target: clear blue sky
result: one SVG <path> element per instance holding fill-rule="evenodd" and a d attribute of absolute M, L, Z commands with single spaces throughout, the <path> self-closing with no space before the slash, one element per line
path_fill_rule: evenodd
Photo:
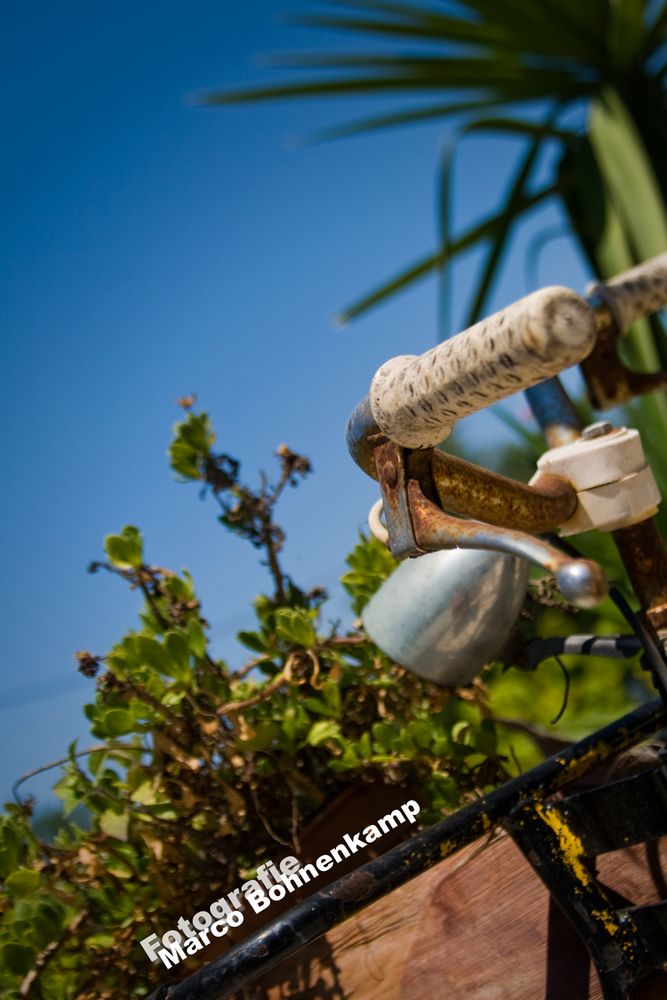
<path fill-rule="evenodd" d="M 301 584 L 333 588 L 376 491 L 346 456 L 343 434 L 346 419 L 377 366 L 390 355 L 424 351 L 437 340 L 436 286 L 429 281 L 341 333 L 329 321 L 337 308 L 434 245 L 436 165 L 446 129 L 438 124 L 294 150 L 285 137 L 377 107 L 369 101 L 283 102 L 224 109 L 197 108 L 192 93 L 277 78 L 252 60 L 257 54 L 322 45 L 323 37 L 280 23 L 280 13 L 309 6 L 280 0 L 202 0 L 131 3 L 33 0 L 4 6 L 2 209 L 3 495 L 2 792 L 6 796 L 14 776 L 61 755 L 74 737 L 89 745 L 81 706 L 93 695 L 93 683 L 77 675 L 72 652 L 86 648 L 102 654 L 134 622 L 139 601 L 114 579 L 86 574 L 87 562 L 100 556 L 102 536 L 132 522 L 144 530 L 149 561 L 192 570 L 213 630 L 214 649 L 235 664 L 243 662 L 233 634 L 252 620 L 248 606 L 266 579 L 253 550 L 216 526 L 213 504 L 201 504 L 194 488 L 174 483 L 165 458 L 178 397 L 194 390 L 219 429 L 219 446 L 242 459 L 248 479 L 272 465 L 271 453 L 281 441 L 312 458 L 316 475 L 284 500 L 282 519 L 289 535 L 284 564 Z M 458 171 L 456 217 L 459 226 L 473 218 L 502 191 L 518 142 L 476 138 L 462 149 Z M 559 223 L 554 211 L 541 212 L 516 243 L 516 261 L 496 290 L 494 307 L 529 291 L 521 261 L 533 233 Z M 538 281 L 582 285 L 582 268 L 561 240 L 544 252 Z M 458 270 L 453 315 L 458 316 L 473 275 L 470 261 Z M 471 426 L 472 441 L 503 433 L 496 418 L 483 416 Z M 56 773 L 23 787 L 43 798 Z M 342 614 L 343 601 L 336 597 L 329 615 Z"/>

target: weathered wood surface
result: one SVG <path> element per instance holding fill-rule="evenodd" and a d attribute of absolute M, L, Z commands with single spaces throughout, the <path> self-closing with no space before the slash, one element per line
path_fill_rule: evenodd
<path fill-rule="evenodd" d="M 537 877 L 508 836 L 502 835 L 490 844 L 473 845 L 369 907 L 281 966 L 243 994 L 244 1000 L 280 1000 L 287 998 L 317 998 L 321 1000 L 555 1000 L 599 1000 L 602 994 L 583 947 Z M 661 844 L 628 849 L 598 858 L 598 875 L 602 883 L 632 903 L 654 902 L 667 896 L 664 873 L 667 868 L 667 838 Z M 638 993 L 638 1000 L 666 1000 L 667 976 Z"/>

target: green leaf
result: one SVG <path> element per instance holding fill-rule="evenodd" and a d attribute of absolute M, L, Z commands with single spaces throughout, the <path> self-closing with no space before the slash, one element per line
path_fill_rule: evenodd
<path fill-rule="evenodd" d="M 667 247 L 667 207 L 663 199 L 651 164 L 640 136 L 624 104 L 614 91 L 606 90 L 598 101 L 593 104 L 590 115 L 590 140 L 605 187 L 604 227 L 599 236 L 596 250 L 605 270 L 602 277 L 609 277 L 639 261 L 663 252 Z M 652 448 L 652 460 L 659 463 L 661 479 L 667 474 L 664 447 L 659 444 L 667 438 L 667 400 L 664 394 L 654 393 L 637 401 L 637 410 L 644 413 L 644 427 L 657 446 Z M 660 366 L 660 357 L 649 324 L 644 320 L 635 324 L 626 345 L 634 363 L 646 370 L 657 370 Z"/>
<path fill-rule="evenodd" d="M 88 936 L 84 942 L 86 947 L 107 952 L 114 947 L 116 942 L 115 937 L 112 933 L 100 933 Z"/>
<path fill-rule="evenodd" d="M 188 623 L 187 632 L 187 639 L 190 649 L 195 656 L 200 659 L 204 658 L 207 650 L 207 638 L 201 623 L 195 618 L 191 618 Z"/>
<path fill-rule="evenodd" d="M 364 32 L 380 35 L 398 36 L 428 40 L 445 40 L 477 45 L 488 44 L 499 46 L 512 40 L 499 24 L 475 22 L 404 4 L 364 4 L 359 3 L 349 5 L 365 11 L 369 10 L 376 16 L 372 18 L 338 15 L 299 14 L 289 19 L 294 23 L 307 26 Z"/>
<path fill-rule="evenodd" d="M 119 814 L 111 810 L 107 810 L 99 817 L 99 825 L 102 832 L 115 839 L 123 841 L 128 841 L 129 816 L 126 812 Z"/>
<path fill-rule="evenodd" d="M 241 631 L 237 633 L 237 640 L 251 650 L 263 654 L 267 652 L 267 647 L 265 642 L 259 633 L 248 631 Z"/>
<path fill-rule="evenodd" d="M 167 651 L 163 645 L 157 640 L 145 635 L 138 635 L 134 637 L 134 642 L 137 655 L 142 663 L 151 667 L 161 673 L 173 676 L 173 668 Z"/>
<path fill-rule="evenodd" d="M 341 709 L 342 707 L 341 702 L 340 685 L 334 681 L 328 681 L 323 687 L 323 694 L 328 705 L 331 710 L 336 716 L 340 715 Z"/>
<path fill-rule="evenodd" d="M 422 720 L 415 720 L 410 722 L 407 728 L 411 738 L 416 745 L 422 749 L 429 749 L 431 745 L 433 737 L 433 726 L 430 721 Z"/>
<path fill-rule="evenodd" d="M 186 480 L 200 480 L 204 478 L 203 467 L 205 458 L 215 443 L 215 435 L 212 429 L 207 413 L 197 414 L 190 411 L 185 420 L 174 426 L 174 437 L 169 448 L 170 465 L 176 474 Z"/>
<path fill-rule="evenodd" d="M 0 966 L 4 967 L 7 971 L 15 975 L 24 975 L 28 973 L 32 967 L 35 955 L 34 950 L 26 945 L 10 942 L 1 945 L 0 953 L 1 959 Z"/>
<path fill-rule="evenodd" d="M 10 875 L 6 880 L 6 885 L 12 895 L 16 897 L 30 895 L 38 890 L 40 883 L 40 873 L 30 868 L 19 868 Z"/>
<path fill-rule="evenodd" d="M 104 541 L 104 547 L 109 559 L 113 564 L 122 569 L 137 568 L 141 566 L 143 558 L 143 541 L 139 529 L 133 526 L 125 526 L 122 530 L 120 535 L 108 535 Z"/>
<path fill-rule="evenodd" d="M 321 699 L 312 697 L 307 697 L 302 700 L 302 704 L 310 711 L 320 715 L 329 716 L 336 713 L 327 702 Z"/>
<path fill-rule="evenodd" d="M 300 729 L 300 724 L 299 713 L 294 705 L 288 705 L 284 711 L 281 723 L 281 729 L 288 741 L 293 742 L 297 739 Z"/>
<path fill-rule="evenodd" d="M 644 21 L 644 13 L 647 5 L 645 0 L 612 0 L 610 7 L 610 15 L 607 36 L 609 49 L 615 67 L 621 71 L 629 69 L 639 58 L 646 40 L 647 31 Z"/>
<path fill-rule="evenodd" d="M 16 828 L 13 820 L 8 817 L 4 816 L 0 818 L 0 878 L 5 878 L 18 867 L 21 854 L 21 838 Z"/>
<path fill-rule="evenodd" d="M 311 648 L 315 645 L 317 640 L 312 621 L 307 611 L 301 608 L 279 608 L 275 613 L 276 629 L 279 637 L 291 644 Z"/>
<path fill-rule="evenodd" d="M 358 769 L 360 762 L 358 755 L 353 745 L 349 744 L 345 746 L 344 751 L 341 757 L 328 761 L 328 769 L 335 772 Z"/>
<path fill-rule="evenodd" d="M 497 747 L 497 735 L 494 723 L 489 719 L 483 719 L 478 730 L 474 733 L 474 741 L 476 749 L 486 757 L 492 756 L 496 753 Z"/>
<path fill-rule="evenodd" d="M 254 728 L 254 735 L 244 740 L 239 739 L 235 742 L 239 749 L 251 751 L 260 751 L 265 749 L 277 738 L 279 731 L 277 724 L 271 721 L 264 721 L 257 724 Z"/>
<path fill-rule="evenodd" d="M 53 790 L 63 802 L 63 811 L 65 818 L 73 811 L 86 796 L 86 789 L 83 787 L 81 778 L 76 772 L 66 771 L 62 778 L 54 785 Z"/>
<path fill-rule="evenodd" d="M 623 227 L 639 259 L 646 259 L 664 251 L 667 247 L 667 213 L 654 171 L 638 130 L 621 98 L 613 89 L 607 87 L 596 101 L 592 102 L 589 119 L 589 136 L 602 175 L 623 222 Z"/>
<path fill-rule="evenodd" d="M 453 725 L 451 732 L 451 738 L 454 743 L 467 743 L 470 737 L 470 723 L 464 720 L 459 720 Z"/>
<path fill-rule="evenodd" d="M 364 732 L 357 743 L 357 749 L 358 755 L 361 760 L 369 760 L 372 755 L 372 751 L 371 738 L 369 732 Z"/>
<path fill-rule="evenodd" d="M 507 67 L 502 71 L 491 72 L 484 60 L 470 60 L 448 76 L 444 76 L 440 66 L 434 61 L 431 67 L 432 72 L 418 72 L 413 75 L 402 73 L 399 67 L 392 73 L 334 78 L 323 81 L 313 80 L 306 83 L 259 88 L 233 94 L 217 92 L 206 95 L 205 104 L 227 104 L 288 97 L 308 97 L 317 95 L 366 94 L 370 93 L 435 91 L 439 89 L 459 90 L 485 86 L 496 92 L 497 99 L 508 103 L 533 99 L 546 99 L 555 95 L 561 101 L 572 100 L 578 92 L 590 89 L 578 85 L 569 73 L 536 68 L 517 70 Z M 448 59 L 444 65 L 450 66 L 452 61 Z"/>
<path fill-rule="evenodd" d="M 397 731 L 395 727 L 387 723 L 377 722 L 372 725 L 372 734 L 376 747 L 379 752 L 387 752 L 392 750 Z"/>
<path fill-rule="evenodd" d="M 122 709 L 110 709 L 102 715 L 101 723 L 109 736 L 118 736 L 126 734 L 133 731 L 135 727 L 135 722 L 129 711 Z"/>
<path fill-rule="evenodd" d="M 321 720 L 313 724 L 307 736 L 306 741 L 310 746 L 317 746 L 328 740 L 341 740 L 341 734 L 340 727 L 337 722 Z"/>
<path fill-rule="evenodd" d="M 130 799 L 135 802 L 146 805 L 153 804 L 157 801 L 156 783 L 154 779 L 146 779 L 133 790 L 130 794 Z"/>
<path fill-rule="evenodd" d="M 210 450 L 215 442 L 215 435 L 212 429 L 208 414 L 204 413 L 198 414 L 190 412 L 182 423 L 178 424 L 175 429 L 176 439 L 182 441 L 196 451 L 204 453 Z"/>
<path fill-rule="evenodd" d="M 397 567 L 398 563 L 384 545 L 372 536 L 367 538 L 361 535 L 358 543 L 345 560 L 351 571 L 343 575 L 340 582 L 353 599 L 353 609 L 356 615 L 360 615 L 366 603 L 382 584 Z"/>
<path fill-rule="evenodd" d="M 31 920 L 34 942 L 39 948 L 43 948 L 53 940 L 62 928 L 65 916 L 62 904 L 51 898 L 41 899 L 32 913 Z"/>
<path fill-rule="evenodd" d="M 189 683 L 192 678 L 190 663 L 190 651 L 188 641 L 186 637 L 182 632 L 170 631 L 165 638 L 165 646 L 169 663 L 169 673 L 182 683 Z"/>

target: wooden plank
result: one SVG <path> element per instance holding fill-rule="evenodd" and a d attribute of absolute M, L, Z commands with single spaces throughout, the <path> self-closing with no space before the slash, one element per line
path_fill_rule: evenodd
<path fill-rule="evenodd" d="M 507 836 L 501 834 L 492 844 L 475 844 L 377 902 L 263 978 L 261 983 L 243 992 L 245 1000 L 278 1000 L 311 997 L 326 1000 L 536 1000 L 601 1000 L 600 990 L 581 943 L 551 900 L 533 870 Z M 600 880 L 626 900 L 639 904 L 664 899 L 667 837 L 650 864 L 644 845 L 598 858 Z M 661 983 L 640 993 L 642 1000 L 665 1000 L 667 981 L 663 978 Z"/>

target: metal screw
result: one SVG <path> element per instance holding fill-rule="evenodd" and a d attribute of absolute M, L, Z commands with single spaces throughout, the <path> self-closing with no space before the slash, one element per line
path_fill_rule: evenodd
<path fill-rule="evenodd" d="M 591 440 L 608 434 L 614 430 L 613 425 L 608 421 L 602 420 L 593 423 L 584 428 L 581 433 L 581 438 L 585 440 Z"/>

